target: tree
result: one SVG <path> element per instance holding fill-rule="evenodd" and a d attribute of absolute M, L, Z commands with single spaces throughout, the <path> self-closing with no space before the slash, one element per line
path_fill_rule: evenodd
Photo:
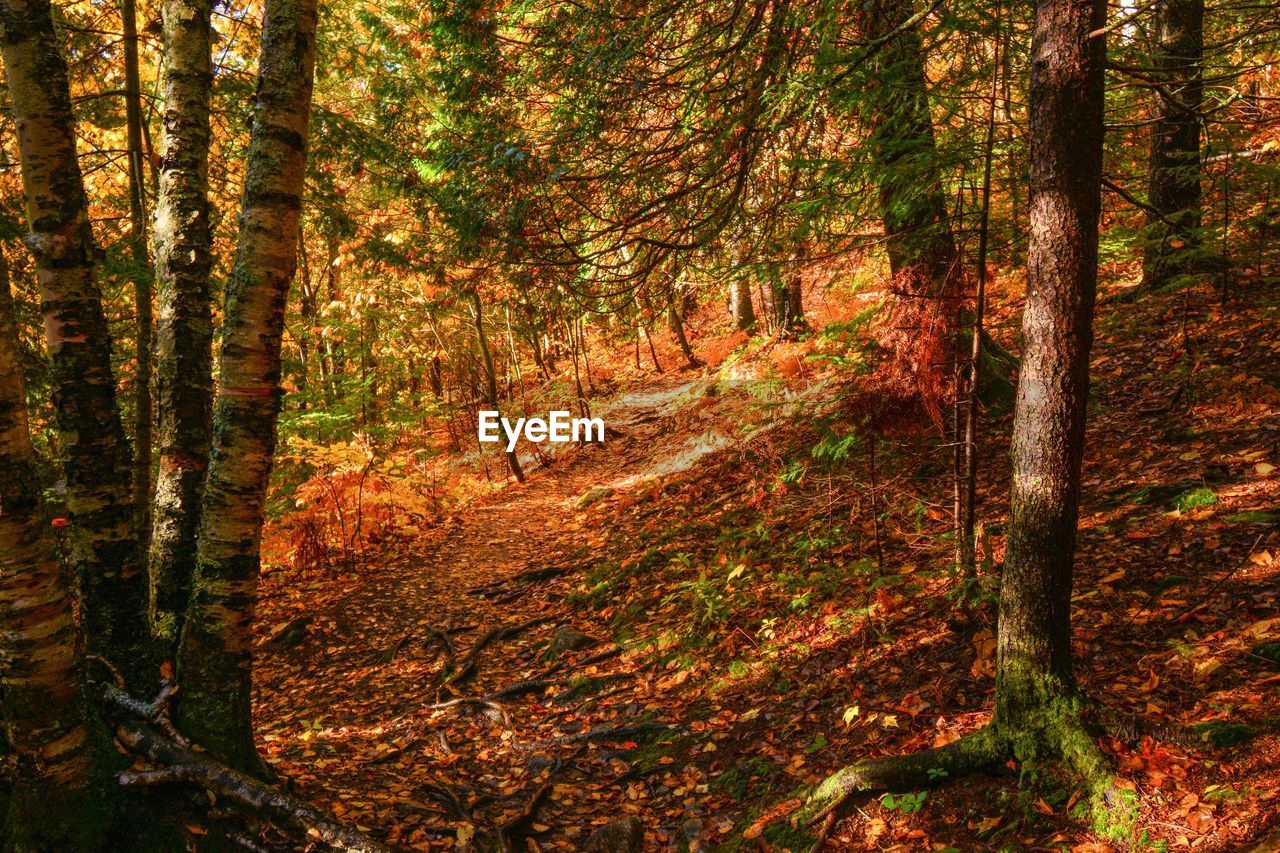
<path fill-rule="evenodd" d="M 166 0 L 162 7 L 165 46 L 163 134 L 154 239 L 157 286 L 160 308 L 156 332 L 159 466 L 153 510 L 154 523 L 149 557 L 152 631 L 172 650 L 176 646 L 194 572 L 201 495 L 211 441 L 212 375 L 210 293 L 211 242 L 208 188 L 208 153 L 210 142 L 210 88 L 212 80 L 210 49 L 211 0 Z"/>
<path fill-rule="evenodd" d="M 1204 0 L 1163 0 L 1158 8 L 1156 21 L 1157 45 L 1154 64 L 1158 82 L 1155 120 L 1151 128 L 1147 244 L 1145 248 L 1141 289 L 1158 289 L 1171 283 L 1176 276 L 1187 271 L 1200 224 L 1201 133 L 1203 89 L 1202 72 Z"/>
<path fill-rule="evenodd" d="M 128 158 L 130 247 L 133 264 L 135 320 L 134 435 L 134 463 L 133 482 L 135 507 L 138 517 L 138 535 L 141 547 L 146 548 L 149 537 L 152 482 L 153 414 L 152 387 L 152 340 L 153 306 L 152 271 L 148 254 L 142 112 L 135 0 L 121 0 L 120 9 L 122 18 Z"/>
<path fill-rule="evenodd" d="M 316 0 L 269 0 L 265 8 L 257 94 L 242 206 L 238 248 L 228 286 L 210 466 L 203 497 L 196 572 L 178 655 L 178 674 L 183 690 L 177 714 L 181 729 L 217 757 L 243 771 L 264 774 L 253 738 L 251 710 L 253 621 L 257 599 L 261 535 L 281 402 L 281 348 L 285 306 L 296 266 L 315 56 Z"/>
<path fill-rule="evenodd" d="M 899 369 L 915 375 L 922 394 L 929 400 L 936 398 L 953 350 L 952 342 L 959 289 L 958 258 L 943 191 L 924 64 L 924 52 L 912 3 L 877 0 L 866 7 L 864 26 L 873 44 L 883 44 L 879 56 L 879 80 L 871 90 L 870 119 L 872 125 L 869 143 L 878 175 L 880 215 L 883 220 L 893 291 L 899 301 L 892 324 L 900 330 L 895 337 Z"/>
<path fill-rule="evenodd" d="M 485 401 L 491 409 L 498 411 L 498 396 L 496 370 L 483 323 L 483 307 L 478 290 L 472 288 L 467 295 L 468 302 L 473 321 L 484 370 Z M 516 451 L 512 449 L 504 452 L 512 474 L 518 482 L 524 483 L 525 476 Z"/>
<path fill-rule="evenodd" d="M 108 659 L 122 672 L 129 687 L 147 694 L 154 679 L 147 619 L 147 582 L 138 545 L 135 505 L 131 489 L 132 457 L 117 409 L 110 340 L 95 270 L 97 252 L 89 222 L 86 197 L 77 155 L 66 64 L 53 26 L 49 0 L 5 0 L 0 3 L 0 43 L 17 131 L 31 251 L 41 289 L 51 379 L 81 601 L 83 628 L 89 652 Z"/>
<path fill-rule="evenodd" d="M 93 752 L 81 688 L 71 591 L 64 582 L 43 501 L 36 461 L 29 434 L 17 331 L 12 309 L 7 261 L 0 251 L 0 652 L 4 660 L 0 685 L 8 741 L 18 759 L 9 808 L 8 843 L 13 849 L 68 849 L 86 847 L 93 831 L 85 817 L 91 815 Z"/>
<path fill-rule="evenodd" d="M 750 278 L 744 275 L 738 274 L 730 281 L 729 288 L 730 311 L 735 327 L 748 332 L 754 330 L 756 323 L 756 318 L 752 300 Z"/>
<path fill-rule="evenodd" d="M 854 792 L 930 786 L 966 773 L 991 769 L 1012 758 L 1025 763 L 1059 759 L 1087 780 L 1097 809 L 1116 799 L 1110 769 L 1086 720 L 1086 705 L 1073 676 L 1070 643 L 1070 606 L 1096 285 L 1102 158 L 1105 43 L 1101 30 L 1106 8 L 1104 0 L 1041 0 L 1036 9 L 1030 90 L 1031 206 L 1027 302 L 1023 317 L 1024 353 L 1019 379 L 1012 454 L 1013 480 L 1007 553 L 1000 591 L 995 706 L 990 725 L 945 747 L 909 755 L 860 762 L 827 779 L 810 798 L 811 811 L 832 810 Z"/>

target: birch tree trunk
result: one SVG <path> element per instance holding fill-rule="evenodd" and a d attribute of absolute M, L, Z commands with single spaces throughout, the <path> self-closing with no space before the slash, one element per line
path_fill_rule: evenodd
<path fill-rule="evenodd" d="M 131 691 L 148 696 L 154 677 L 147 620 L 147 581 L 138 545 L 135 506 L 131 489 L 132 458 L 116 405 L 109 339 L 94 267 L 97 253 L 90 227 L 82 178 L 77 159 L 66 65 L 53 27 L 49 0 L 0 0 L 0 50 L 6 71 L 17 132 L 31 248 L 41 293 L 57 430 L 59 435 L 82 608 L 82 625 L 89 652 L 109 659 L 122 672 Z"/>
<path fill-rule="evenodd" d="M 0 679 L 8 742 L 18 758 L 9 811 L 7 843 L 15 849 L 82 849 L 90 844 L 91 827 L 83 819 L 90 796 L 92 749 L 80 684 L 71 591 L 64 581 L 43 504 L 35 455 L 30 442 L 17 331 L 11 301 L 7 260 L 0 253 L 0 655 L 4 656 Z"/>
<path fill-rule="evenodd" d="M 166 62 L 163 71 L 164 103 L 160 177 L 154 233 L 159 315 L 156 331 L 159 466 L 153 510 L 153 527 L 149 559 L 152 629 L 171 655 L 176 645 L 194 573 L 201 495 L 212 432 L 212 325 L 210 309 L 211 236 L 207 178 L 210 137 L 211 35 L 212 0 L 165 0 L 162 8 Z"/>
<path fill-rule="evenodd" d="M 745 277 L 733 278 L 729 285 L 730 311 L 736 328 L 745 331 L 751 331 L 755 326 L 757 321 L 753 305 L 749 279 Z"/>
<path fill-rule="evenodd" d="M 214 440 L 203 501 L 196 572 L 178 656 L 178 673 L 182 686 L 177 722 L 183 731 L 220 759 L 243 771 L 263 773 L 253 739 L 251 712 L 252 631 L 257 601 L 261 532 L 281 401 L 281 346 L 287 297 L 295 271 L 315 56 L 316 0 L 268 0 L 265 10 L 258 84 L 237 253 L 229 283 L 214 416 Z"/>

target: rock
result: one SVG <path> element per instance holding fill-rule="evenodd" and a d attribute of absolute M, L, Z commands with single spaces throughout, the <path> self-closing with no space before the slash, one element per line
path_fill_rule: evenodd
<path fill-rule="evenodd" d="M 613 488 L 606 486 L 595 486 L 590 489 L 579 498 L 576 504 L 577 509 L 584 509 L 599 501 L 612 496 L 616 492 Z"/>
<path fill-rule="evenodd" d="M 636 817 L 628 817 L 600 827 L 590 834 L 580 849 L 585 853 L 640 853 L 643 846 L 643 826 Z"/>
<path fill-rule="evenodd" d="M 598 640 L 564 625 L 556 631 L 548 647 L 546 655 L 548 659 L 554 659 L 567 652 L 581 649 L 597 644 Z"/>

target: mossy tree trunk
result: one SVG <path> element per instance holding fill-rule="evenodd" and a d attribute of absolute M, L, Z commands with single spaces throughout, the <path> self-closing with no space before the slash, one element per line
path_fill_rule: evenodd
<path fill-rule="evenodd" d="M 40 479 L 28 429 L 17 328 L 12 310 L 7 264 L 0 253 L 0 652 L 3 656 L 0 684 L 8 743 L 18 759 L 7 819 L 8 845 L 14 849 L 84 849 L 92 844 L 96 827 L 90 822 L 94 756 L 78 668 L 79 661 L 71 591 L 65 583 L 43 504 Z"/>
<path fill-rule="evenodd" d="M 143 696 L 151 693 L 154 674 L 147 617 L 147 579 L 138 542 L 132 479 L 132 457 L 117 409 L 109 337 L 94 267 L 98 253 L 91 231 L 83 182 L 76 155 L 74 122 L 61 43 L 54 30 L 49 0 L 3 0 L 0 4 L 0 42 L 17 132 L 31 248 L 41 293 L 55 409 L 82 606 L 82 624 L 88 651 L 110 660 L 122 672 L 130 689 Z"/>
<path fill-rule="evenodd" d="M 281 348 L 286 302 L 296 265 L 315 54 L 316 0 L 269 0 L 265 8 L 259 74 L 237 252 L 228 288 L 209 473 L 203 497 L 196 572 L 178 654 L 178 676 L 183 687 L 178 708 L 178 727 L 217 757 L 243 772 L 264 773 L 253 739 L 251 711 L 252 635 L 258 592 L 261 532 L 281 402 Z"/>
<path fill-rule="evenodd" d="M 1148 233 L 1144 256 L 1142 289 L 1159 289 L 1187 270 L 1201 220 L 1201 115 L 1203 96 L 1202 76 L 1204 0 L 1162 0 L 1156 15 L 1157 45 L 1153 63 L 1158 75 L 1156 114 L 1151 130 L 1150 166 L 1148 190 Z"/>
<path fill-rule="evenodd" d="M 1101 0 L 1045 0 L 1037 9 L 1030 92 L 1030 218 L 1027 299 L 1023 317 L 1024 349 L 1019 378 L 1012 446 L 1011 516 L 1001 591 L 997 669 L 996 724 L 1017 727 L 1049 702 L 1075 691 L 1070 648 L 1070 606 L 1096 288 L 1103 130 L 1104 39 L 1087 35 L 1102 26 L 1105 6 Z"/>
<path fill-rule="evenodd" d="M 208 0 L 166 0 L 162 6 L 165 58 L 163 73 L 164 100 L 160 176 L 154 239 L 160 317 L 156 328 L 159 466 L 153 510 L 153 531 L 149 558 L 152 629 L 171 655 L 176 647 L 194 573 L 201 495 L 211 441 L 212 377 L 212 323 L 210 305 L 211 234 L 207 176 L 210 135 L 211 25 L 212 3 Z"/>

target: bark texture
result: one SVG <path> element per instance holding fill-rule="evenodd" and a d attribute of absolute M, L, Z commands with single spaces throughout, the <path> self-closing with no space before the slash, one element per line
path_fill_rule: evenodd
<path fill-rule="evenodd" d="M 1142 288 L 1151 289 L 1163 288 L 1188 269 L 1189 250 L 1196 242 L 1196 233 L 1201 221 L 1200 204 L 1201 151 L 1200 145 L 1203 92 L 1202 72 L 1204 0 L 1163 0 L 1157 11 L 1157 47 L 1153 62 L 1159 81 L 1150 152 L 1148 238 L 1145 251 Z"/>
<path fill-rule="evenodd" d="M 1104 24 L 1105 4 L 1102 0 L 1041 0 L 1036 13 L 1030 93 L 1030 221 L 1027 300 L 1023 318 L 1024 351 L 1019 378 L 1012 449 L 1011 517 L 1000 600 L 995 725 L 1023 729 L 1056 701 L 1075 694 L 1070 647 L 1070 606 L 1097 276 L 1098 231 L 1102 166 L 1104 38 L 1088 36 Z"/>
<path fill-rule="evenodd" d="M 258 592 L 261 531 L 281 403 L 281 345 L 287 296 L 295 272 L 315 55 L 316 0 L 269 0 L 265 9 L 258 86 L 236 257 L 229 283 L 214 418 L 214 437 L 203 503 L 196 572 L 177 659 L 182 691 L 178 712 L 179 727 L 216 756 L 241 771 L 262 772 L 252 735 L 251 704 L 252 630 Z"/>
<path fill-rule="evenodd" d="M 138 62 L 138 41 L 135 0 L 120 0 L 123 35 L 126 115 L 130 193 L 130 230 L 129 241 L 135 284 L 134 460 L 133 485 L 140 546 L 145 550 L 149 539 L 152 478 L 153 421 L 152 370 L 153 283 L 147 241 L 142 109 Z"/>
<path fill-rule="evenodd" d="M 1096 285 L 1103 131 L 1104 39 L 1089 36 L 1103 26 L 1106 0 L 1041 0 L 1036 8 L 1030 92 L 1031 198 L 1027 301 L 1023 322 L 1024 349 L 1014 426 L 1011 513 L 1005 565 L 1000 589 L 995 706 L 991 724 L 945 748 L 858 763 L 832 776 L 810 793 L 807 815 L 829 814 L 851 795 L 878 790 L 923 788 L 967 773 L 994 770 L 1010 757 L 1026 766 L 1042 761 L 1058 761 L 1080 775 L 1086 784 L 1096 830 L 1106 837 L 1128 839 L 1135 820 L 1130 793 L 1116 788 L 1110 764 L 1097 744 L 1089 704 L 1076 688 L 1070 652 L 1070 606 Z"/>
<path fill-rule="evenodd" d="M 879 54 L 879 83 L 870 91 L 871 151 L 880 187 L 879 206 L 884 228 L 895 302 L 891 338 L 898 371 L 913 378 L 927 403 L 936 401 L 950 369 L 946 363 L 952 352 L 952 338 L 958 306 L 959 281 L 956 250 L 943 191 L 929 100 L 923 48 L 918 28 L 912 21 L 915 4 L 889 0 L 876 0 L 866 6 L 864 26 L 870 39 L 887 41 Z"/>
<path fill-rule="evenodd" d="M 750 331 L 754 329 L 757 321 L 752 301 L 750 280 L 745 277 L 737 277 L 731 281 L 729 294 L 730 310 L 735 325 L 739 330 Z"/>
<path fill-rule="evenodd" d="M 470 305 L 485 372 L 485 396 L 488 406 L 495 411 L 499 411 L 497 389 L 496 371 L 483 323 L 482 304 L 478 291 L 472 289 L 469 294 Z M 518 482 L 523 483 L 525 478 L 516 450 L 504 451 L 511 472 Z M 579 395 L 581 399 L 581 391 L 579 385 Z"/>
<path fill-rule="evenodd" d="M 153 509 L 153 530 L 149 557 L 152 629 L 171 653 L 177 641 L 194 574 L 201 495 L 212 432 L 212 326 L 210 306 L 211 233 L 207 175 L 210 137 L 211 31 L 211 0 L 165 0 L 162 8 L 166 61 L 163 72 L 164 104 L 160 175 L 154 235 L 159 311 L 156 331 L 159 465 Z"/>
<path fill-rule="evenodd" d="M 10 801 L 7 842 L 17 849 L 75 849 L 87 843 L 84 815 L 91 788 L 92 746 L 80 684 L 71 592 L 62 575 L 43 502 L 35 455 L 30 443 L 21 362 L 4 257 L 0 253 L 0 653 L 3 663 L 0 675 L 6 731 L 18 763 Z"/>
<path fill-rule="evenodd" d="M 135 508 L 131 489 L 132 459 L 116 404 L 109 338 L 94 268 L 97 255 L 89 223 L 85 193 L 77 158 L 66 65 L 54 30 L 48 0 L 5 0 L 0 3 L 0 41 L 17 132 L 32 253 L 41 293 L 57 427 L 67 490 L 67 503 L 73 526 L 73 548 L 81 594 L 83 630 L 89 651 L 111 660 L 124 675 L 129 688 L 145 694 L 151 690 L 150 633 L 147 627 L 147 582 L 138 545 Z"/>

